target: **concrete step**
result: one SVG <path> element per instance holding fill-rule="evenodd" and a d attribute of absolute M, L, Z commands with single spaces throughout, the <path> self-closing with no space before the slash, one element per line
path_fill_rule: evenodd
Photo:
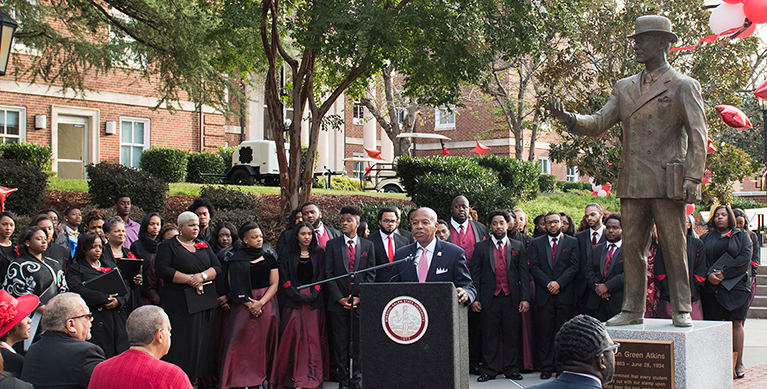
<path fill-rule="evenodd" d="M 752 307 L 767 307 L 767 295 L 762 295 L 756 294 L 752 302 Z"/>
<path fill-rule="evenodd" d="M 767 283 L 761 284 L 758 283 L 758 280 L 757 283 L 755 294 L 758 295 L 762 295 L 767 296 Z"/>
<path fill-rule="evenodd" d="M 749 310 L 747 314 L 747 318 L 752 318 L 767 319 L 767 307 L 756 307 L 752 305 Z"/>

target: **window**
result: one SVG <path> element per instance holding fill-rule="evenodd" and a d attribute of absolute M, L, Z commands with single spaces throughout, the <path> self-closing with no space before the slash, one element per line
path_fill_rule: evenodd
<path fill-rule="evenodd" d="M 361 174 L 364 174 L 365 167 L 363 162 L 353 162 L 352 166 L 352 178 L 359 178 Z M 353 153 L 353 157 L 357 157 L 361 158 L 365 156 L 361 153 Z"/>
<path fill-rule="evenodd" d="M 364 118 L 364 107 L 361 102 L 360 100 L 355 100 L 353 106 L 353 124 L 363 124 Z"/>
<path fill-rule="evenodd" d="M 550 164 L 549 158 L 547 157 L 539 157 L 538 161 L 539 163 L 540 168 L 540 172 L 543 174 L 550 174 L 551 169 Z"/>
<path fill-rule="evenodd" d="M 26 118 L 26 108 L 6 107 L 0 106 L 0 143 L 18 143 L 25 140 Z"/>
<path fill-rule="evenodd" d="M 147 119 L 121 118 L 120 123 L 121 145 L 121 152 L 120 156 L 121 164 L 139 169 L 139 165 L 142 151 L 149 148 L 150 144 L 150 121 Z"/>
<path fill-rule="evenodd" d="M 455 106 L 451 106 L 447 107 L 442 107 L 435 109 L 435 129 L 455 129 Z"/>
<path fill-rule="evenodd" d="M 573 182 L 577 182 L 578 180 L 578 172 L 577 167 L 568 167 L 567 170 L 566 177 L 566 181 Z"/>

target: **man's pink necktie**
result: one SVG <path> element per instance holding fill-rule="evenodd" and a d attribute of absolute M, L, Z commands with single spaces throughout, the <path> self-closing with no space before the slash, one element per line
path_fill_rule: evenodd
<path fill-rule="evenodd" d="M 427 250 L 424 250 L 419 260 L 418 267 L 418 278 L 420 283 L 422 283 L 426 280 L 429 267 L 428 265 L 427 258 Z"/>

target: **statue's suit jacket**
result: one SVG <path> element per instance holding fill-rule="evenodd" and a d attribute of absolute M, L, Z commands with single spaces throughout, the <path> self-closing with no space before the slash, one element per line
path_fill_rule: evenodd
<path fill-rule="evenodd" d="M 684 167 L 684 178 L 699 183 L 704 175 L 707 140 L 706 122 L 699 82 L 668 67 L 664 73 L 642 94 L 639 87 L 645 71 L 620 80 L 616 83 L 608 101 L 602 109 L 593 115 L 574 115 L 574 120 L 568 120 L 569 131 L 580 135 L 599 136 L 619 122 L 623 124 L 623 149 L 619 169 L 616 191 L 617 198 L 669 198 L 666 186 L 666 166 L 670 163 L 681 163 Z M 681 180 L 677 192 L 681 191 Z"/>

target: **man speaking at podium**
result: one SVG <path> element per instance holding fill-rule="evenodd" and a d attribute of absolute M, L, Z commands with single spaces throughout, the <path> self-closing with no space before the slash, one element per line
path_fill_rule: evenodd
<path fill-rule="evenodd" d="M 410 219 L 411 229 L 416 242 L 396 250 L 394 261 L 413 256 L 413 261 L 406 261 L 393 266 L 391 282 L 453 282 L 457 290 L 458 303 L 466 305 L 471 304 L 475 299 L 476 293 L 467 264 L 467 259 L 464 250 L 454 244 L 436 239 L 437 213 L 429 207 L 422 207 L 413 212 Z"/>

